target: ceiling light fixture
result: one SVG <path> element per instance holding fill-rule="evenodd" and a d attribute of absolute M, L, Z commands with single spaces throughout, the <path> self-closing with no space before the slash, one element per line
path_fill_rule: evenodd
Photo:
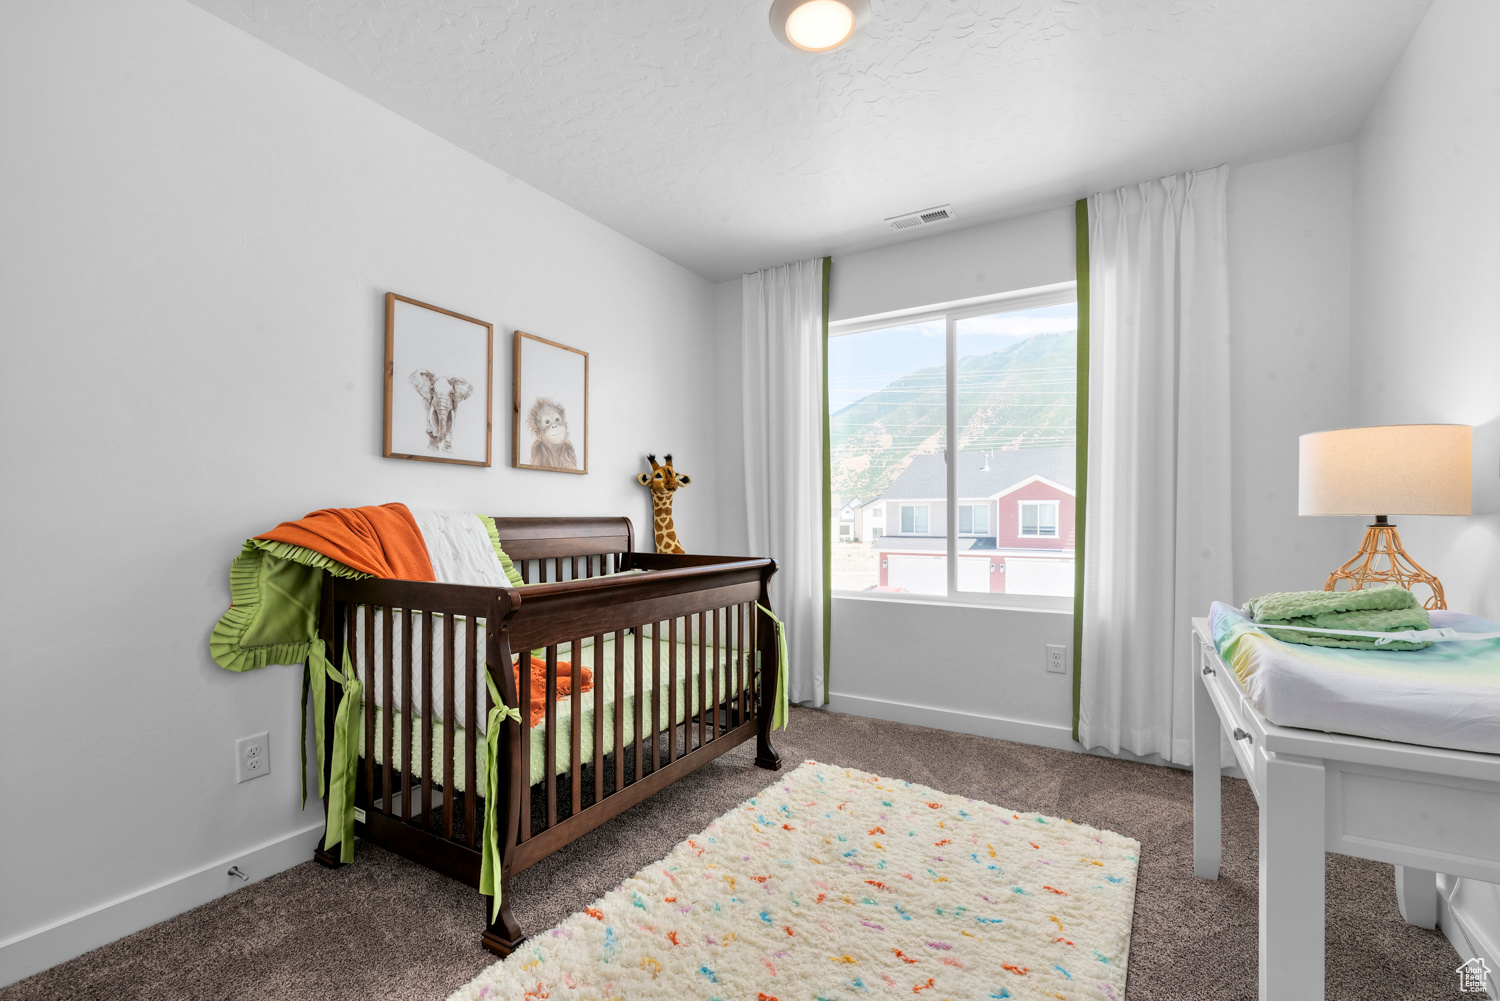
<path fill-rule="evenodd" d="M 771 6 L 769 18 L 772 31 L 781 42 L 791 48 L 809 52 L 826 52 L 841 46 L 866 22 L 869 12 L 868 0 L 774 0 Z"/>

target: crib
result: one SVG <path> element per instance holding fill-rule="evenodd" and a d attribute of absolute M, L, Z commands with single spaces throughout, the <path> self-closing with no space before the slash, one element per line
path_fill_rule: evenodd
<path fill-rule="evenodd" d="M 767 585 L 777 568 L 773 559 L 635 553 L 629 518 L 495 518 L 502 545 L 527 584 L 517 589 L 378 579 L 324 578 L 318 629 L 336 665 L 346 650 L 363 686 L 355 798 L 355 833 L 361 839 L 476 887 L 480 883 L 485 740 L 480 728 L 492 707 L 483 672 L 488 672 L 507 707 L 520 707 L 521 722 L 503 721 L 497 751 L 501 906 L 492 920 L 489 907 L 481 942 L 490 951 L 506 956 L 526 938 L 511 912 L 511 878 L 644 799 L 746 741 L 757 740 L 755 764 L 771 770 L 781 766 L 770 736 L 780 657 Z M 325 683 L 325 776 L 329 775 L 336 689 Z M 542 678 L 525 669 L 496 670 L 530 651 L 546 667 Z M 533 727 L 529 717 L 535 683 L 543 687 L 542 714 Z M 319 849 L 316 856 L 325 866 L 339 866 L 338 854 Z M 584 667 L 593 672 L 593 690 L 581 692 Z"/>

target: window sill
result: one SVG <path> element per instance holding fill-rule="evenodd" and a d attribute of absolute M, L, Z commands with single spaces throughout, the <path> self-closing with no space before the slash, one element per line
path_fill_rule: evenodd
<path fill-rule="evenodd" d="M 990 610 L 1051 613 L 1072 615 L 1075 600 L 1071 597 L 1040 595 L 964 593 L 956 596 L 906 594 L 835 590 L 831 592 L 833 598 L 870 602 L 969 608 Z"/>

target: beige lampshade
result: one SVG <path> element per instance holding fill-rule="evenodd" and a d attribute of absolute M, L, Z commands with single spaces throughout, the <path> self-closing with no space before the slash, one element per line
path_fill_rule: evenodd
<path fill-rule="evenodd" d="M 1396 425 L 1341 429 L 1300 436 L 1299 509 L 1300 515 L 1466 515 L 1470 514 L 1472 427 L 1465 425 Z"/>

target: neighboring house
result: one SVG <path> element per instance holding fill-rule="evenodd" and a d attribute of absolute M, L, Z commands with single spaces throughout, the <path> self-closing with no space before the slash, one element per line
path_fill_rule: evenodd
<path fill-rule="evenodd" d="M 959 590 L 1062 595 L 1072 594 L 1075 526 L 1075 451 L 1070 447 L 958 453 L 958 582 Z M 884 493 L 865 507 L 883 506 L 880 537 L 872 536 L 874 547 L 882 553 L 880 584 L 921 593 L 946 593 L 947 469 L 942 453 L 917 455 Z"/>
<path fill-rule="evenodd" d="M 854 498 L 843 505 L 838 511 L 834 524 L 834 538 L 841 542 L 860 542 L 873 540 L 884 534 L 884 505 L 876 503 L 867 504 L 859 498 Z"/>
<path fill-rule="evenodd" d="M 839 510 L 835 522 L 835 540 L 842 542 L 862 541 L 862 529 L 864 521 L 864 513 L 862 509 L 862 501 L 857 497 L 845 503 Z"/>

